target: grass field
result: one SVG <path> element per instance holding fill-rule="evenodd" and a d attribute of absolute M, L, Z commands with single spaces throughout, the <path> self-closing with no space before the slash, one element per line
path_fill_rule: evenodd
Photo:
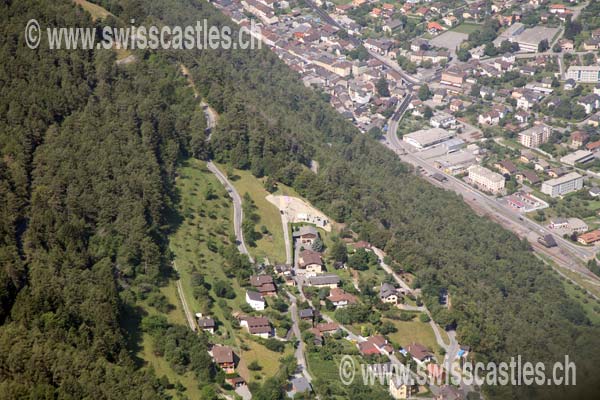
<path fill-rule="evenodd" d="M 419 343 L 427 347 L 435 353 L 439 360 L 444 359 L 440 357 L 439 347 L 436 341 L 434 333 L 432 329 L 428 323 L 424 323 L 415 318 L 415 320 L 409 321 L 400 321 L 384 319 L 386 321 L 392 322 L 396 327 L 398 331 L 388 335 L 390 340 L 395 343 L 400 344 L 403 348 L 414 342 Z"/>
<path fill-rule="evenodd" d="M 107 17 L 112 14 L 108 11 L 102 7 L 96 4 L 94 4 L 85 0 L 73 0 L 73 2 L 82 7 L 86 11 L 90 14 L 93 20 L 102 19 Z"/>
<path fill-rule="evenodd" d="M 475 31 L 480 28 L 481 28 L 481 25 L 477 24 L 469 23 L 463 23 L 451 29 L 451 31 L 462 33 L 469 34 Z"/>
<path fill-rule="evenodd" d="M 257 376 L 261 379 L 264 376 L 275 376 L 279 371 L 281 366 L 279 361 L 282 357 L 289 356 L 292 352 L 292 348 L 288 345 L 283 353 L 270 351 L 260 344 L 249 338 L 246 338 L 242 340 L 251 349 L 240 352 L 241 361 L 238 367 L 238 373 L 248 381 L 248 382 L 255 381 Z M 261 371 L 250 371 L 246 366 L 254 361 L 257 361 L 261 367 Z"/>
<path fill-rule="evenodd" d="M 176 189 L 179 196 L 178 212 L 180 220 L 176 229 L 169 237 L 170 247 L 174 255 L 174 261 L 178 269 L 185 295 L 192 312 L 197 312 L 202 309 L 202 305 L 194 298 L 191 277 L 194 271 L 200 272 L 211 286 L 218 280 L 226 281 L 231 283 L 236 293 L 236 299 L 226 301 L 231 308 L 239 309 L 239 305 L 243 302 L 244 292 L 236 280 L 232 280 L 227 277 L 223 269 L 225 261 L 218 252 L 208 249 L 214 244 L 228 244 L 230 235 L 232 231 L 232 215 L 233 211 L 230 199 L 225 190 L 217 179 L 207 170 L 205 164 L 198 160 L 188 160 L 179 170 L 179 176 L 176 182 Z M 220 329 L 230 338 L 234 336 L 234 331 L 229 322 L 225 319 L 224 312 L 215 301 L 212 311 L 214 315 L 223 325 Z M 205 200 L 205 194 L 209 186 L 214 191 L 216 198 L 212 200 Z M 216 295 L 211 293 L 213 298 L 217 299 Z"/>
<path fill-rule="evenodd" d="M 170 248 L 173 252 L 185 295 L 192 312 L 202 309 L 202 305 L 193 297 L 192 272 L 197 271 L 203 276 L 206 282 L 213 287 L 216 281 L 221 280 L 231 284 L 236 294 L 235 299 L 223 299 L 227 305 L 237 312 L 245 302 L 245 292 L 236 279 L 227 278 L 223 268 L 225 261 L 219 253 L 210 250 L 210 243 L 227 244 L 233 229 L 233 210 L 230 197 L 215 176 L 208 171 L 204 162 L 190 158 L 179 169 L 179 176 L 176 181 L 176 188 L 179 199 L 176 216 L 172 218 L 177 227 L 170 236 Z M 215 300 L 210 313 L 221 325 L 218 334 L 214 335 L 214 342 L 230 345 L 241 359 L 239 371 L 242 376 L 250 381 L 255 380 L 257 374 L 261 380 L 274 375 L 280 370 L 279 359 L 292 351 L 289 345 L 284 353 L 271 352 L 260 344 L 248 338 L 244 330 L 234 328 L 226 317 L 229 310 L 221 308 L 218 303 L 219 299 L 211 288 L 211 297 Z M 248 371 L 246 366 L 256 359 L 262 367 L 262 371 Z M 213 189 L 216 198 L 207 201 L 205 195 L 209 187 Z M 250 351 L 242 351 L 241 346 L 242 342 L 250 347 Z M 278 229 L 281 231 L 281 222 Z"/>
<path fill-rule="evenodd" d="M 264 235 L 261 239 L 256 242 L 256 247 L 250 247 L 249 250 L 254 257 L 258 260 L 267 258 L 271 264 L 284 263 L 286 259 L 285 246 L 280 214 L 277 208 L 265 199 L 269 193 L 264 189 L 263 183 L 248 171 L 234 169 L 235 179 L 230 179 L 242 198 L 245 193 L 249 193 L 257 208 L 257 213 L 260 217 L 260 221 L 257 224 L 257 231 L 264 225 L 267 229 L 269 233 Z M 274 194 L 281 195 L 298 196 L 292 189 L 280 184 L 278 191 Z M 223 172 L 227 170 L 226 166 L 220 164 L 219 167 Z"/>

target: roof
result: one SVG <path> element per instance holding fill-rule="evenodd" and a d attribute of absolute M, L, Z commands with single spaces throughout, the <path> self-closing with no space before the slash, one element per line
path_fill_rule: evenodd
<path fill-rule="evenodd" d="M 445 385 L 440 388 L 438 395 L 439 397 L 445 400 L 458 400 L 463 398 L 463 396 L 458 388 L 449 385 Z"/>
<path fill-rule="evenodd" d="M 312 264 L 322 265 L 323 264 L 321 254 L 317 252 L 310 250 L 304 250 L 300 253 L 299 258 L 300 260 L 299 265 L 302 267 Z"/>
<path fill-rule="evenodd" d="M 353 295 L 345 292 L 342 288 L 335 288 L 331 290 L 330 295 L 327 299 L 333 303 L 344 302 L 344 301 L 348 303 L 355 303 L 357 302 L 357 298 Z"/>
<path fill-rule="evenodd" d="M 544 184 L 547 185 L 553 186 L 561 184 L 568 182 L 572 180 L 581 178 L 582 176 L 576 172 L 572 172 L 563 176 L 545 181 Z"/>
<path fill-rule="evenodd" d="M 583 234 L 578 237 L 578 241 L 580 239 L 588 243 L 596 242 L 596 241 L 600 240 L 600 230 L 595 230 L 593 231 L 587 232 Z"/>
<path fill-rule="evenodd" d="M 247 290 L 246 293 L 247 296 L 250 300 L 255 301 L 264 302 L 264 300 L 261 294 L 257 292 L 249 290 Z"/>
<path fill-rule="evenodd" d="M 214 360 L 217 364 L 228 363 L 233 363 L 234 361 L 233 351 L 230 347 L 226 346 L 215 345 L 212 349 L 212 355 Z"/>
<path fill-rule="evenodd" d="M 270 275 L 265 275 L 255 275 L 250 277 L 250 282 L 252 286 L 257 287 L 261 286 L 265 284 L 273 284 L 273 277 Z"/>
<path fill-rule="evenodd" d="M 294 231 L 293 232 L 293 237 L 298 237 L 308 235 L 318 236 L 318 232 L 316 228 L 312 226 L 308 225 L 302 225 L 298 230 Z"/>
<path fill-rule="evenodd" d="M 317 324 L 315 328 L 319 330 L 322 333 L 327 332 L 331 332 L 336 331 L 340 329 L 339 324 L 338 324 L 334 322 L 328 322 L 330 323 L 325 323 Z"/>
<path fill-rule="evenodd" d="M 407 346 L 406 350 L 415 358 L 419 360 L 423 360 L 427 357 L 429 357 L 433 355 L 430 350 L 423 345 L 418 343 L 412 343 Z"/>
<path fill-rule="evenodd" d="M 300 393 L 313 390 L 312 389 L 310 383 L 303 377 L 293 377 L 290 382 L 293 386 L 294 390 L 299 393 Z"/>
<path fill-rule="evenodd" d="M 312 276 L 314 277 L 309 277 L 309 284 L 314 286 L 323 285 L 339 284 L 340 280 L 339 276 L 335 274 L 320 274 L 322 275 Z"/>
<path fill-rule="evenodd" d="M 367 355 L 376 354 L 380 354 L 380 353 L 379 349 L 371 342 L 369 341 L 366 341 L 358 343 L 359 350 L 362 354 Z"/>
<path fill-rule="evenodd" d="M 198 319 L 198 324 L 200 328 L 213 328 L 215 327 L 215 323 L 214 319 L 210 318 L 204 318 L 202 319 Z"/>
<path fill-rule="evenodd" d="M 265 317 L 249 317 L 245 319 L 248 326 L 248 331 L 252 334 L 271 333 L 271 328 L 269 320 Z"/>
<path fill-rule="evenodd" d="M 504 160 L 499 162 L 499 164 L 511 174 L 517 171 L 517 168 L 512 161 L 508 160 Z"/>
<path fill-rule="evenodd" d="M 276 292 L 276 288 L 274 284 L 270 283 L 266 283 L 258 287 L 259 292 L 262 293 Z"/>
<path fill-rule="evenodd" d="M 308 308 L 309 309 L 304 309 L 299 311 L 299 314 L 300 318 L 312 318 L 314 314 L 312 309 Z"/>
<path fill-rule="evenodd" d="M 380 297 L 385 298 L 390 296 L 391 295 L 397 295 L 397 293 L 396 289 L 392 284 L 388 283 L 382 283 L 380 290 Z"/>

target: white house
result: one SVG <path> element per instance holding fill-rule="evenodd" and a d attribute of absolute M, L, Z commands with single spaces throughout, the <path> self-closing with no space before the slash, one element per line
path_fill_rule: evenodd
<path fill-rule="evenodd" d="M 265 308 L 265 302 L 261 294 L 257 292 L 248 290 L 247 292 L 246 290 L 246 301 L 254 310 L 259 311 L 263 311 Z"/>

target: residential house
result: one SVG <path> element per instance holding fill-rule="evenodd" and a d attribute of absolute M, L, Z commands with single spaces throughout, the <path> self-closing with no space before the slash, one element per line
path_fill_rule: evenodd
<path fill-rule="evenodd" d="M 435 397 L 435 400 L 462 400 L 465 398 L 461 391 L 457 387 L 449 385 L 443 385 L 440 389 Z"/>
<path fill-rule="evenodd" d="M 265 308 L 265 301 L 263 297 L 260 293 L 253 291 L 247 290 L 246 293 L 246 303 L 250 305 L 251 308 L 257 311 L 263 311 Z"/>
<path fill-rule="evenodd" d="M 380 300 L 385 303 L 397 304 L 399 299 L 399 294 L 394 285 L 384 282 L 380 288 Z"/>
<path fill-rule="evenodd" d="M 534 168 L 536 171 L 545 172 L 550 169 L 550 165 L 546 160 L 540 159 L 534 163 Z"/>
<path fill-rule="evenodd" d="M 516 173 L 517 172 L 517 168 L 512 161 L 508 160 L 504 160 L 494 164 L 494 167 L 499 170 L 502 174 L 507 175 L 512 175 Z"/>
<path fill-rule="evenodd" d="M 380 335 L 375 335 L 367 339 L 368 342 L 370 342 L 382 353 L 389 356 L 389 355 L 393 354 L 394 350 L 390 343 L 388 341 L 384 336 Z"/>
<path fill-rule="evenodd" d="M 420 363 L 424 363 L 434 360 L 434 355 L 428 348 L 421 344 L 413 342 L 406 347 L 406 351 L 411 355 L 414 360 Z"/>
<path fill-rule="evenodd" d="M 589 232 L 588 232 L 581 235 L 577 238 L 577 241 L 582 244 L 587 245 L 593 244 L 598 241 L 600 241 L 600 230 L 594 230 Z"/>
<path fill-rule="evenodd" d="M 345 307 L 350 304 L 356 304 L 358 300 L 354 295 L 347 293 L 341 288 L 335 288 L 331 289 L 330 294 L 327 298 L 336 308 L 341 308 Z"/>
<path fill-rule="evenodd" d="M 571 145 L 573 148 L 577 148 L 581 147 L 586 143 L 590 136 L 586 133 L 578 130 L 578 131 L 573 132 L 571 135 Z"/>
<path fill-rule="evenodd" d="M 445 29 L 438 23 L 434 21 L 430 21 L 427 25 L 427 30 L 431 35 L 436 34 L 444 31 Z"/>
<path fill-rule="evenodd" d="M 389 380 L 389 385 L 388 389 L 391 397 L 397 400 L 411 398 L 414 393 L 413 386 L 409 384 L 405 383 L 405 382 L 401 374 L 397 374 L 390 379 Z"/>
<path fill-rule="evenodd" d="M 594 141 L 596 142 L 591 142 L 586 144 L 585 146 L 587 150 L 594 152 L 596 152 L 600 150 L 600 141 Z"/>
<path fill-rule="evenodd" d="M 307 309 L 303 309 L 299 311 L 299 316 L 301 320 L 310 321 L 312 322 L 314 317 L 314 313 L 313 309 L 309 308 Z"/>
<path fill-rule="evenodd" d="M 227 346 L 214 345 L 211 350 L 210 353 L 214 362 L 227 374 L 231 374 L 235 373 L 235 363 L 233 350 Z"/>
<path fill-rule="evenodd" d="M 321 253 L 310 250 L 304 250 L 300 252 L 298 259 L 298 268 L 296 271 L 297 275 L 311 276 L 315 276 L 320 273 L 322 273 L 323 267 L 323 262 L 322 258 Z"/>
<path fill-rule="evenodd" d="M 214 334 L 215 329 L 216 325 L 215 320 L 211 318 L 202 318 L 201 313 L 200 315 L 197 319 L 197 323 L 200 330 L 207 332 L 211 334 Z"/>
<path fill-rule="evenodd" d="M 515 175 L 516 180 L 520 183 L 522 184 L 526 182 L 528 182 L 533 185 L 537 184 L 541 181 L 539 177 L 533 172 L 529 170 L 521 170 L 523 171 L 518 171 Z"/>
<path fill-rule="evenodd" d="M 532 152 L 528 150 L 523 150 L 521 151 L 520 160 L 521 162 L 528 163 L 535 162 L 533 161 L 537 160 L 537 156 Z"/>
<path fill-rule="evenodd" d="M 577 104 L 578 104 L 584 107 L 586 114 L 590 114 L 596 109 L 600 107 L 600 96 L 599 96 L 595 94 L 590 94 L 588 95 L 583 97 L 577 100 Z"/>
<path fill-rule="evenodd" d="M 276 294 L 276 289 L 272 275 L 255 275 L 250 277 L 250 281 L 251 285 L 263 296 L 271 296 Z"/>
<path fill-rule="evenodd" d="M 456 123 L 456 118 L 452 115 L 444 112 L 440 112 L 430 118 L 429 122 L 432 127 L 437 128 L 448 128 L 454 126 Z"/>
<path fill-rule="evenodd" d="M 269 321 L 267 317 L 243 317 L 240 321 L 240 326 L 245 327 L 250 334 L 256 336 L 267 339 L 272 335 L 272 328 Z"/>

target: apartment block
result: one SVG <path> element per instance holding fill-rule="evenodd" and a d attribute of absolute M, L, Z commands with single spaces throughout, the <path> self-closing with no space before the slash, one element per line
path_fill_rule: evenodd
<path fill-rule="evenodd" d="M 571 172 L 561 177 L 549 180 L 542 183 L 541 189 L 542 193 L 548 194 L 552 197 L 556 197 L 561 196 L 568 193 L 579 190 L 583 187 L 583 177 L 579 174 L 575 172 Z"/>

